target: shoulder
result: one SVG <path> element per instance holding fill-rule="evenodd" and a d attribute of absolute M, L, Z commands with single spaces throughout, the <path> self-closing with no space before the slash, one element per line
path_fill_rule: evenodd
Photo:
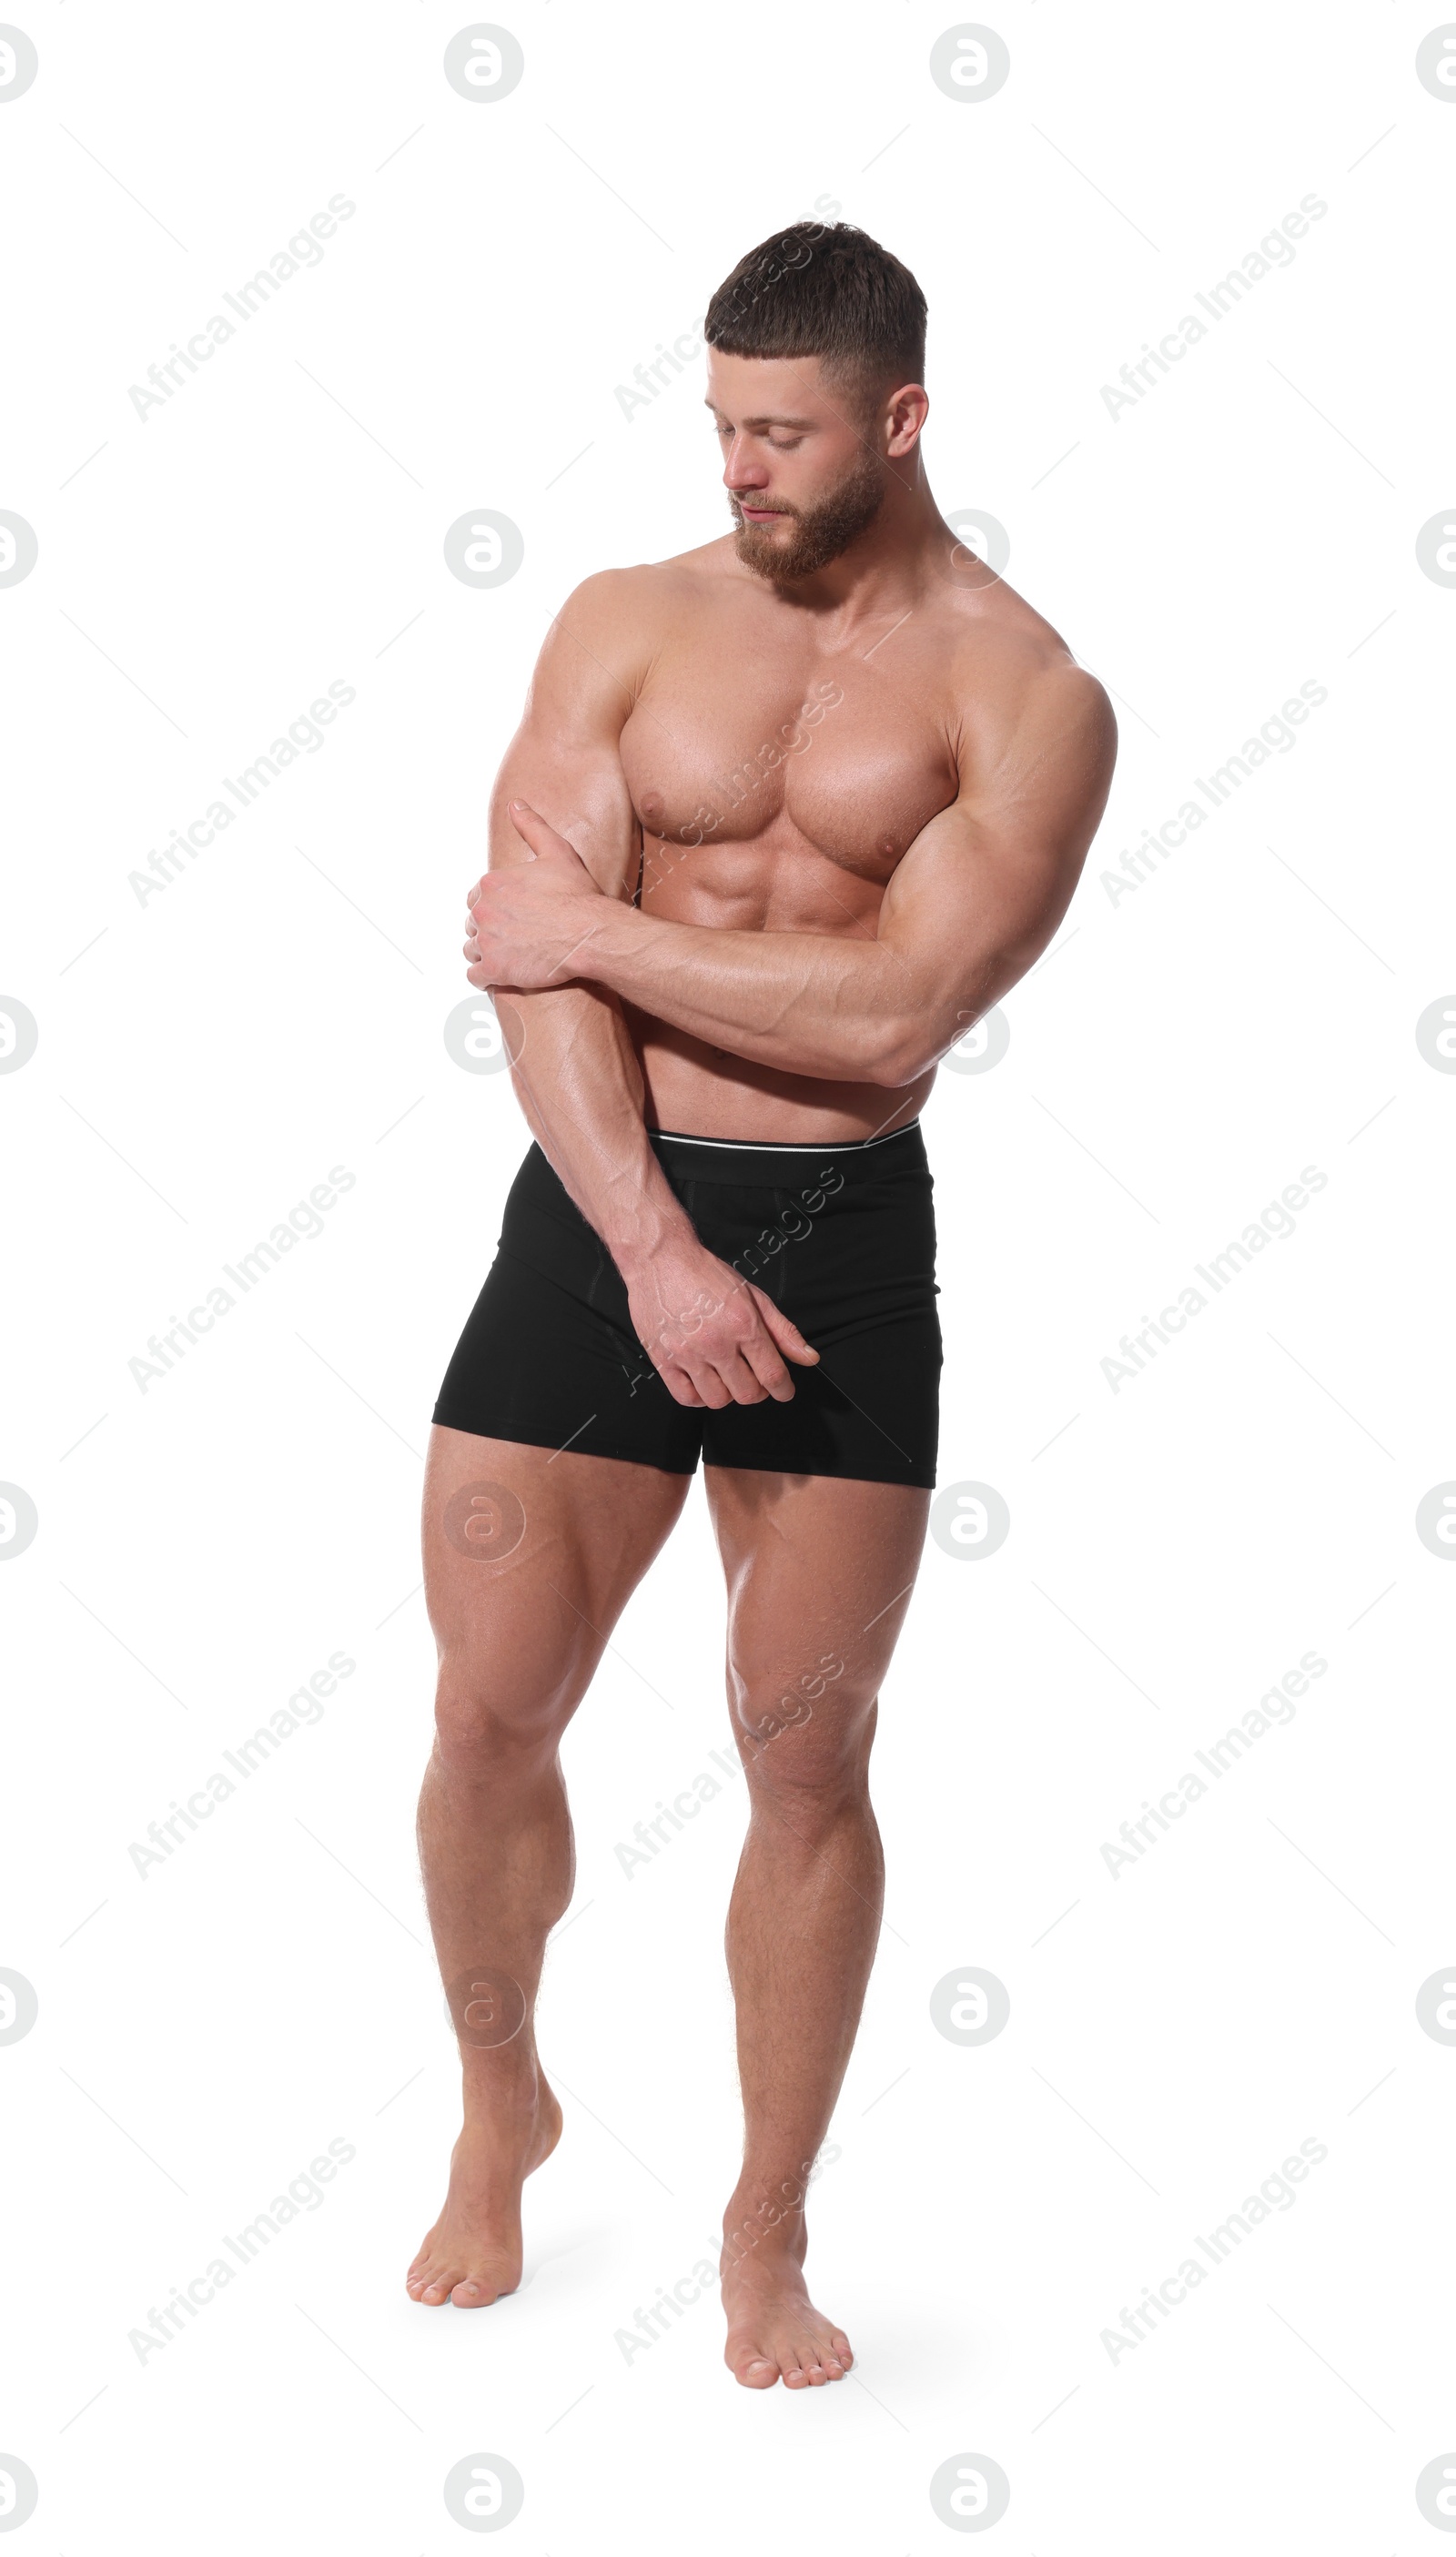
<path fill-rule="evenodd" d="M 732 539 L 729 535 L 664 560 L 601 570 L 586 578 L 569 596 L 560 615 L 585 627 L 659 630 L 683 608 L 699 605 L 734 566 Z"/>
<path fill-rule="evenodd" d="M 1062 635 L 1014 591 L 998 580 L 967 598 L 958 618 L 950 670 L 956 732 L 953 740 L 964 788 L 1018 786 L 1034 769 L 1041 784 L 1054 780 L 1071 789 L 1106 794 L 1117 752 L 1118 733 L 1111 702 L 1103 684 L 1075 659 Z"/>
<path fill-rule="evenodd" d="M 617 683 L 625 682 L 634 698 L 659 651 L 684 619 L 700 610 L 725 572 L 719 554 L 731 548 L 730 538 L 663 561 L 606 569 L 587 577 L 570 593 L 552 620 L 541 649 L 541 672 L 553 676 L 571 669 L 579 681 L 591 682 L 590 668 Z"/>

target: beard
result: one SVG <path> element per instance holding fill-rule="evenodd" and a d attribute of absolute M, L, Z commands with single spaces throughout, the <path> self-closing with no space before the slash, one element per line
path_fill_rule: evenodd
<path fill-rule="evenodd" d="M 874 520 L 883 502 L 886 480 L 885 466 L 874 456 L 866 452 L 832 492 L 815 506 L 802 509 L 779 507 L 780 516 L 789 518 L 794 526 L 787 543 L 779 539 L 777 529 L 746 524 L 736 499 L 728 497 L 735 525 L 735 547 L 739 558 L 752 572 L 778 585 L 808 577 L 838 558 Z"/>

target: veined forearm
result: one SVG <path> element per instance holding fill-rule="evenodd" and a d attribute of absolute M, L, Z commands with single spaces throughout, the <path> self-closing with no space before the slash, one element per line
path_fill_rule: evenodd
<path fill-rule="evenodd" d="M 572 973 L 608 988 L 643 1010 L 730 1053 L 807 1076 L 839 1081 L 893 1081 L 918 1009 L 914 973 L 902 956 L 882 943 L 810 933 L 751 933 L 659 922 L 623 906 L 601 917 L 566 960 Z"/>
<path fill-rule="evenodd" d="M 617 1005 L 610 995 L 579 986 L 532 992 L 498 989 L 494 1001 L 514 1063 L 511 1077 L 527 1123 L 575 1203 L 601 1238 L 618 1269 L 625 1270 L 673 1235 L 693 1231 L 648 1141 L 643 1121 L 643 1086 L 640 1065 Z"/>

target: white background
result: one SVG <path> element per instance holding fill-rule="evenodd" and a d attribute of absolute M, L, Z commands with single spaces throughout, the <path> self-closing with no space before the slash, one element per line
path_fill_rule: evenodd
<path fill-rule="evenodd" d="M 441 2486 L 466 2454 L 499 2454 L 526 2483 L 507 2541 L 532 2557 L 620 2546 L 932 2551 L 954 2544 L 928 2483 L 958 2453 L 994 2459 L 1012 2494 L 989 2541 L 1012 2556 L 1249 2546 L 1383 2557 L 1438 2543 L 1414 2480 L 1453 2444 L 1451 2153 L 1456 2055 L 1416 2024 L 1416 1989 L 1451 1959 L 1449 1568 L 1414 1533 L 1417 1500 L 1456 1473 L 1449 1368 L 1451 1076 L 1422 1060 L 1415 1020 L 1451 990 L 1450 592 L 1417 566 L 1416 533 L 1451 500 L 1448 174 L 1456 114 L 1413 70 L 1433 16 L 1408 6 L 1170 9 L 996 0 L 1012 73 L 993 99 L 954 101 L 928 75 L 936 9 L 511 6 L 527 69 L 512 96 L 469 103 L 441 71 L 462 15 L 431 1 L 218 11 L 62 0 L 27 11 L 41 74 L 0 112 L 9 382 L 0 503 L 36 528 L 39 564 L 0 596 L 12 856 L 3 986 L 40 1023 L 35 1057 L 0 1085 L 8 1150 L 10 1382 L 0 1466 L 40 1515 L 0 1581 L 11 1622 L 3 1962 L 35 1984 L 40 2020 L 7 2049 L 9 2325 L 0 2444 L 41 2486 L 20 2547 L 447 2551 L 466 2543 Z M 948 1346 L 941 1481 L 996 1486 L 1012 1531 L 984 1560 L 931 1547 L 882 1707 L 874 1786 L 890 1868 L 885 1933 L 811 2221 L 814 2290 L 858 2346 L 854 2379 L 807 2396 L 733 2388 L 712 2294 L 629 2363 L 614 2334 L 712 2249 L 738 2133 L 721 1924 L 744 1815 L 739 1786 L 628 1882 L 612 1847 L 724 1746 L 721 1586 L 699 1486 L 566 1744 L 581 1855 L 577 1902 L 548 1962 L 539 2037 L 568 2111 L 561 2150 L 529 2188 L 523 2288 L 489 2314 L 413 2308 L 402 2275 L 442 2198 L 459 2084 L 416 1876 L 412 1814 L 432 1718 L 416 1521 L 427 1418 L 526 1140 L 506 1077 L 462 1072 L 444 1045 L 486 792 L 549 616 L 588 571 L 674 552 L 728 528 L 696 367 L 628 418 L 615 396 L 756 239 L 826 200 L 907 261 L 930 300 L 928 470 L 943 509 L 984 508 L 1008 530 L 1011 578 L 1116 694 L 1124 743 L 1110 811 L 1056 951 L 1006 1005 L 1010 1050 L 989 1074 L 945 1074 L 929 1108 Z M 322 1715 L 144 1879 L 127 1851 L 336 1650 L 357 1664 Z M 1297 1709 L 1116 1880 L 1101 1850 L 1310 1649 L 1329 1665 Z M 326 2195 L 144 2365 L 127 2338 L 335 2137 L 357 2151 Z M 337 1164 L 355 1187 L 172 1372 L 139 1388 L 128 1363 Z M 1100 1363 L 1310 1164 L 1327 1185 L 1156 1361 L 1114 1391 Z M 127 394 L 337 193 L 356 206 L 323 254 L 145 420 Z M 128 878 L 336 680 L 357 699 L 233 828 L 143 903 Z M 1307 681 L 1329 700 L 1185 847 L 1116 902 L 1101 877 Z M 1310 193 L 1327 214 L 1168 377 L 1113 419 L 1100 393 Z M 1114 2360 L 1101 2338 L 1307 2138 L 1329 2155 L 1152 2334 Z M 484 506 L 521 527 L 524 567 L 489 592 L 451 577 L 445 530 Z M 969 1964 L 1005 1981 L 1007 2029 L 967 2050 L 932 2025 L 931 1989 Z"/>

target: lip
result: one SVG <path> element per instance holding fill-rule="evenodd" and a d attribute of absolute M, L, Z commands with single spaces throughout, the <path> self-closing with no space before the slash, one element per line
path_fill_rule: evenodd
<path fill-rule="evenodd" d="M 763 522 L 779 520 L 781 510 L 751 507 L 738 500 L 740 514 L 748 521 Z"/>

